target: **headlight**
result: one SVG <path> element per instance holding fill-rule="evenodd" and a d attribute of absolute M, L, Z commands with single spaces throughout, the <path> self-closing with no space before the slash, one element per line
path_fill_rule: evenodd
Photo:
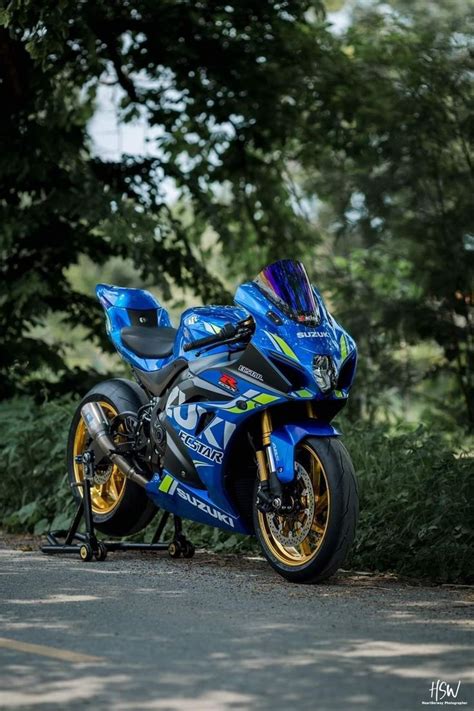
<path fill-rule="evenodd" d="M 322 355 L 315 355 L 313 359 L 313 375 L 318 386 L 323 393 L 327 393 L 335 388 L 337 377 L 336 370 L 333 362 L 330 356 Z"/>

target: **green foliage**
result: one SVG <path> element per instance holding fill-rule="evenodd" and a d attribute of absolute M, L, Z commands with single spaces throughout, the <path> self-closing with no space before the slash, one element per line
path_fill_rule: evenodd
<path fill-rule="evenodd" d="M 53 401 L 38 405 L 30 398 L 17 398 L 0 403 L 0 429 L 2 436 L 0 443 L 0 454 L 3 464 L 3 471 L 0 480 L 0 517 L 5 527 L 10 530 L 43 533 L 51 526 L 60 528 L 68 523 L 74 508 L 67 479 L 65 457 L 67 435 L 74 408 L 71 400 Z"/>
<path fill-rule="evenodd" d="M 462 422 L 474 428 L 474 331 L 473 296 L 474 252 L 470 243 L 473 226 L 472 195 L 473 178 L 472 145 L 474 137 L 472 120 L 473 95 L 470 20 L 468 13 L 453 16 L 448 23 L 416 13 L 412 17 L 366 11 L 358 17 L 343 39 L 346 63 L 327 108 L 339 117 L 334 123 L 316 107 L 308 107 L 308 128 L 303 139 L 307 148 L 299 154 L 306 169 L 306 190 L 309 198 L 316 194 L 323 202 L 318 227 L 324 234 L 321 264 L 324 284 L 330 291 L 339 315 L 355 337 L 363 356 L 359 391 L 368 406 L 358 412 L 372 417 L 382 390 L 395 387 L 404 395 L 415 382 L 408 366 L 399 359 L 396 351 L 408 347 L 421 341 L 438 345 L 444 357 L 435 364 L 428 363 L 420 378 L 450 380 L 449 395 L 453 397 L 451 412 Z M 317 152 L 311 151 L 322 131 L 328 140 Z"/>
<path fill-rule="evenodd" d="M 67 338 L 51 343 L 43 335 L 50 313 L 60 314 L 65 333 L 80 323 L 83 336 L 108 347 L 97 302 L 70 281 L 71 266 L 89 261 L 100 267 L 113 256 L 131 263 L 145 284 L 154 284 L 166 295 L 186 289 L 207 300 L 229 301 L 223 281 L 255 275 L 264 262 L 277 258 L 302 256 L 348 328 L 353 331 L 362 353 L 358 395 L 353 416 L 373 417 L 397 398 L 409 401 L 415 388 L 432 391 L 431 409 L 449 398 L 449 418 L 474 426 L 474 389 L 472 169 L 472 55 L 470 51 L 471 15 L 459 0 L 425 4 L 400 0 L 350 4 L 351 25 L 345 35 L 335 35 L 324 21 L 323 2 L 304 0 L 253 0 L 245 3 L 135 0 L 125 5 L 106 2 L 41 2 L 11 0 L 0 16 L 1 98 L 0 217 L 2 363 L 0 389 L 5 395 L 47 388 L 65 392 L 99 376 L 92 367 L 67 374 L 68 358 Z M 122 123 L 140 117 L 150 125 L 151 148 L 146 155 L 105 161 L 92 154 L 86 125 L 94 110 L 97 89 L 103 81 L 118 86 Z M 425 342 L 436 356 L 422 368 L 410 368 L 411 347 Z M 172 181 L 179 198 L 172 210 L 164 198 L 165 181 Z M 211 258 L 217 244 L 223 258 L 217 262 Z M 211 233 L 212 250 L 201 247 Z"/>
<path fill-rule="evenodd" d="M 0 244 L 1 262 L 0 325 L 3 337 L 0 391 L 5 395 L 45 388 L 44 365 L 71 388 L 80 384 L 83 372 L 68 376 L 63 346 L 55 347 L 30 332 L 52 312 L 62 312 L 65 330 L 79 323 L 106 348 L 100 310 L 92 297 L 72 288 L 66 272 L 84 254 L 99 266 L 112 256 L 131 259 L 144 278 L 160 286 L 170 279 L 181 289 L 190 287 L 205 300 L 227 301 L 229 296 L 219 280 L 208 272 L 195 246 L 207 229 L 214 228 L 232 252 L 235 265 L 239 254 L 248 262 L 248 252 L 240 247 L 245 241 L 250 249 L 276 252 L 284 225 L 285 241 L 294 248 L 304 239 L 305 225 L 295 215 L 281 175 L 283 150 L 291 138 L 291 128 L 298 114 L 297 98 L 313 62 L 318 38 L 308 32 L 307 12 L 311 7 L 321 17 L 321 4 L 307 0 L 200 4 L 178 0 L 162 3 L 139 0 L 127 5 L 104 2 L 43 2 L 11 0 L 0 16 L 0 52 L 2 59 L 0 130 L 3 142 L 0 163 Z M 85 127 L 92 114 L 97 89 L 103 80 L 117 84 L 121 91 L 121 120 L 130 121 L 141 115 L 158 137 L 150 157 L 123 156 L 120 161 L 105 161 L 92 155 Z M 191 204 L 194 220 L 186 229 L 163 199 L 163 180 L 173 180 L 179 195 Z M 315 26 L 315 32 L 330 37 L 324 28 Z"/>
<path fill-rule="evenodd" d="M 474 459 L 473 452 L 459 450 L 453 455 L 454 445 L 447 445 L 440 434 L 421 427 L 414 431 L 400 429 L 393 432 L 382 426 L 349 428 L 345 443 L 353 459 L 359 482 L 360 514 L 356 542 L 348 563 L 359 569 L 390 571 L 409 576 L 423 577 L 442 582 L 472 582 L 474 567 L 474 480 L 472 476 Z"/>
<path fill-rule="evenodd" d="M 451 455 L 452 448 L 424 430 L 401 433 L 390 429 L 400 416 L 442 428 L 474 427 L 473 161 L 472 16 L 463 0 L 350 3 L 351 25 L 345 34 L 335 35 L 324 21 L 323 2 L 307 0 L 215 2 L 133 0 L 129 3 L 10 0 L 0 12 L 0 137 L 0 396 L 15 397 L 0 406 L 1 450 L 6 472 L 0 481 L 0 512 L 11 529 L 41 530 L 64 523 L 73 503 L 64 480 L 64 440 L 72 406 L 68 394 L 84 391 L 117 361 L 96 349 L 110 350 L 99 305 L 92 297 L 94 282 L 104 278 L 157 289 L 168 302 L 195 294 L 202 301 L 228 302 L 231 282 L 254 276 L 264 262 L 283 257 L 302 257 L 333 311 L 358 342 L 361 363 L 347 415 L 358 424 L 347 438 L 360 476 L 363 513 L 352 564 L 450 580 L 466 579 L 472 560 L 468 551 L 472 495 L 468 459 Z M 94 154 L 86 131 L 103 81 L 118 86 L 120 121 L 146 120 L 153 144 L 147 154 L 106 161 Z M 248 546 L 248 541 L 191 525 L 197 541 L 221 548 Z M 179 198 L 172 209 L 165 200 L 165 181 L 171 181 Z M 331 1 L 325 5 L 334 11 L 345 3 Z"/>
<path fill-rule="evenodd" d="M 361 512 L 355 547 L 348 562 L 352 567 L 382 571 L 389 570 L 399 574 L 446 582 L 470 582 L 474 568 L 474 482 L 472 476 L 473 456 L 453 455 L 453 445 L 448 445 L 441 436 L 423 429 L 391 432 L 386 426 L 349 428 L 345 443 L 353 458 L 358 476 L 361 502 Z M 74 509 L 73 501 L 65 475 L 65 450 L 67 433 L 74 403 L 53 401 L 38 405 L 30 398 L 19 398 L 0 404 L 0 426 L 2 433 L 0 455 L 4 464 L 4 472 L 0 482 L 0 514 L 5 528 L 14 531 L 28 531 L 41 534 L 49 529 L 67 527 Z M 258 548 L 253 538 L 227 533 L 192 522 L 186 522 L 186 532 L 196 545 L 223 552 L 257 552 Z M 151 539 L 155 523 L 138 538 Z"/>

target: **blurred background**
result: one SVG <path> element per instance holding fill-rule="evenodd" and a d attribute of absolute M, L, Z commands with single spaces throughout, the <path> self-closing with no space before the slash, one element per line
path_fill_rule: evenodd
<path fill-rule="evenodd" d="M 363 510 L 353 564 L 446 580 L 466 579 L 472 569 L 474 385 L 473 278 L 474 253 L 473 166 L 473 4 L 466 0 L 409 0 L 287 1 L 131 0 L 119 3 L 60 0 L 10 0 L 0 11 L 1 116 L 0 189 L 1 454 L 5 469 L 0 491 L 4 528 L 40 533 L 67 520 L 70 495 L 63 481 L 65 436 L 73 406 L 95 381 L 127 371 L 107 341 L 102 311 L 93 294 L 97 281 L 150 289 L 170 311 L 176 326 L 184 307 L 202 303 L 230 303 L 236 286 L 276 258 L 301 258 L 337 318 L 358 342 L 360 358 L 356 384 L 341 422 L 360 477 Z M 208 545 L 240 549 L 239 538 L 200 532 Z"/>

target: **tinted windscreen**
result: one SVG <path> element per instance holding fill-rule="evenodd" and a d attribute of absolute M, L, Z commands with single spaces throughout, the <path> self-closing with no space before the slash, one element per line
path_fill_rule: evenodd
<path fill-rule="evenodd" d="M 319 323 L 319 310 L 304 265 L 299 262 L 291 260 L 281 260 L 264 268 L 256 277 L 255 282 L 271 301 L 287 315 L 298 322 L 312 324 Z"/>

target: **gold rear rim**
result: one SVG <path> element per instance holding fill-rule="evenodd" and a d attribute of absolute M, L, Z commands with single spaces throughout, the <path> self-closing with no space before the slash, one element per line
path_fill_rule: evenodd
<path fill-rule="evenodd" d="M 116 465 L 109 464 L 104 466 L 110 470 L 107 480 L 102 484 L 95 484 L 91 489 L 91 497 L 92 509 L 95 514 L 109 514 L 117 507 L 123 497 L 125 490 L 125 478 Z M 74 475 L 76 482 L 82 482 L 84 477 L 83 465 L 76 463 L 76 457 L 84 452 L 90 439 L 85 423 L 81 417 L 78 422 L 74 438 L 73 449 L 73 459 Z M 118 414 L 116 409 L 108 403 L 104 401 L 98 401 L 110 421 Z M 78 489 L 82 494 L 82 487 Z"/>
<path fill-rule="evenodd" d="M 308 444 L 303 444 L 299 451 L 298 474 L 306 484 L 297 484 L 301 487 L 311 483 L 313 496 L 312 507 L 308 506 L 307 495 L 302 494 L 302 504 L 310 513 L 301 513 L 296 516 L 283 517 L 273 513 L 266 514 L 258 511 L 258 519 L 261 533 L 268 549 L 279 561 L 287 566 L 300 566 L 306 564 L 315 558 L 322 545 L 326 535 L 328 527 L 330 508 L 330 495 L 327 476 L 320 460 L 315 451 Z M 274 530 L 281 531 L 283 540 L 293 537 L 298 538 L 298 531 L 309 529 L 307 533 L 301 541 L 290 544 L 286 544 L 275 537 Z"/>

